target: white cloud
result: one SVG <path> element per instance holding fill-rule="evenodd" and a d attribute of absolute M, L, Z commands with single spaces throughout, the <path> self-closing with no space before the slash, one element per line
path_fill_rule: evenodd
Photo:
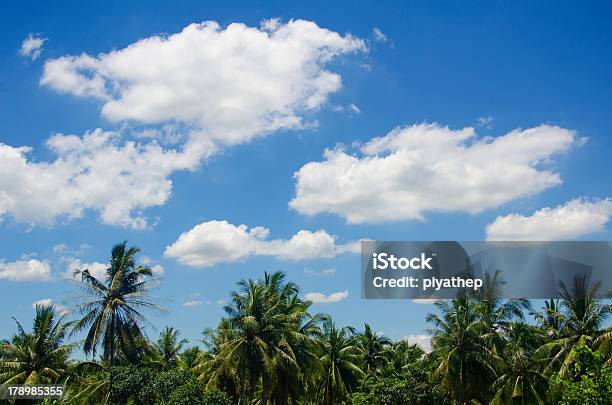
<path fill-rule="evenodd" d="M 492 127 L 493 117 L 491 116 L 487 116 L 485 117 L 479 117 L 477 121 L 477 125 L 480 127 L 484 127 L 488 129 L 491 129 Z"/>
<path fill-rule="evenodd" d="M 228 301 L 225 299 L 219 299 L 215 302 L 219 305 L 223 306 L 228 304 Z"/>
<path fill-rule="evenodd" d="M 412 299 L 412 302 L 418 304 L 435 304 L 435 303 L 440 301 L 440 299 Z"/>
<path fill-rule="evenodd" d="M 24 281 L 30 282 L 47 281 L 51 279 L 51 268 L 49 262 L 45 260 L 43 261 L 35 259 L 30 259 L 28 260 L 19 260 L 12 262 L 7 262 L 0 259 L 0 279 L 5 279 L 15 281 Z"/>
<path fill-rule="evenodd" d="M 28 157 L 29 147 L 12 147 L 0 143 L 0 218 L 9 215 L 18 223 L 52 225 L 59 219 L 69 220 L 83 216 L 85 210 L 96 210 L 103 223 L 138 229 L 149 227 L 148 219 L 140 212 L 149 207 L 162 205 L 170 198 L 172 186 L 169 176 L 177 170 L 195 170 L 202 160 L 214 152 L 212 145 L 190 140 L 181 150 L 165 149 L 153 142 L 144 145 L 129 141 L 122 143 L 119 134 L 98 129 L 82 136 L 55 134 L 46 141 L 47 146 L 56 156 L 55 160 L 39 162 Z"/>
<path fill-rule="evenodd" d="M 361 114 L 361 111 L 359 107 L 354 104 L 350 103 L 348 108 L 349 108 L 350 111 L 355 114 Z"/>
<path fill-rule="evenodd" d="M 387 42 L 388 40 L 387 36 L 378 28 L 376 27 L 374 27 L 372 31 L 372 33 L 376 42 Z"/>
<path fill-rule="evenodd" d="M 21 56 L 31 59 L 33 61 L 37 59 L 42 52 L 44 43 L 49 39 L 43 38 L 36 34 L 30 33 L 23 41 L 20 48 L 19 52 Z"/>
<path fill-rule="evenodd" d="M 106 270 L 108 266 L 107 264 L 96 262 L 88 263 L 84 263 L 77 259 L 73 259 L 75 260 L 70 261 L 67 267 L 67 269 L 64 273 L 64 277 L 68 279 L 73 279 L 75 270 L 83 271 L 83 270 L 87 269 L 91 275 L 100 281 L 105 282 L 106 278 Z"/>
<path fill-rule="evenodd" d="M 305 300 L 310 301 L 315 304 L 324 304 L 337 302 L 346 299 L 349 295 L 348 291 L 344 290 L 346 291 L 341 291 L 332 293 L 328 295 L 318 292 L 310 292 L 304 295 Z"/>
<path fill-rule="evenodd" d="M 151 266 L 151 270 L 154 276 L 160 277 L 164 275 L 165 274 L 165 270 L 163 266 L 158 264 Z"/>
<path fill-rule="evenodd" d="M 249 228 L 245 225 L 237 226 L 224 221 L 211 221 L 200 224 L 180 235 L 177 241 L 167 247 L 164 254 L 169 257 L 173 257 L 181 263 L 194 267 L 207 267 L 219 263 L 241 261 L 252 255 L 273 256 L 282 260 L 295 260 L 325 258 L 330 258 L 342 253 L 355 251 L 355 243 L 340 245 L 336 244 L 336 238 L 323 230 L 314 231 L 300 230 L 288 240 L 282 239 L 268 240 L 269 230 L 260 226 Z"/>
<path fill-rule="evenodd" d="M 582 198 L 577 198 L 553 208 L 547 207 L 537 210 L 530 216 L 525 216 L 518 214 L 511 214 L 504 216 L 499 216 L 490 224 L 486 228 L 487 240 L 509 241 L 516 240 L 531 240 L 540 241 L 573 239 L 586 235 L 605 231 L 605 227 L 612 215 L 612 199 L 603 199 L 589 200 Z"/>
<path fill-rule="evenodd" d="M 561 184 L 561 175 L 545 167 L 554 156 L 581 142 L 572 131 L 554 126 L 543 125 L 525 130 L 515 130 L 502 136 L 479 138 L 473 128 L 454 130 L 434 124 L 420 124 L 396 129 L 385 136 L 373 139 L 361 147 L 358 154 L 352 155 L 340 148 L 325 151 L 323 161 L 307 163 L 295 173 L 296 194 L 289 206 L 303 214 L 333 213 L 345 217 L 349 223 L 375 223 L 394 220 L 425 219 L 425 212 L 459 212 L 476 213 L 499 206 L 514 199 L 531 195 Z"/>
<path fill-rule="evenodd" d="M 304 271 L 305 274 L 319 276 L 330 276 L 335 275 L 336 271 L 336 268 L 330 268 L 317 271 L 318 270 L 313 270 L 309 268 L 305 268 Z"/>
<path fill-rule="evenodd" d="M 426 352 L 428 353 L 432 351 L 432 348 L 431 343 L 432 339 L 431 336 L 425 335 L 409 335 L 404 337 L 404 341 L 405 339 L 410 345 L 415 344 L 421 348 Z"/>
<path fill-rule="evenodd" d="M 55 306 L 56 311 L 60 313 L 61 314 L 68 314 L 70 311 L 65 307 L 61 305 L 55 304 L 51 298 L 44 298 L 46 299 L 41 299 L 36 301 L 31 304 L 32 308 L 36 309 L 37 304 L 38 305 L 46 307 Z"/>
<path fill-rule="evenodd" d="M 204 304 L 208 303 L 208 302 L 200 300 L 189 300 L 181 304 L 185 307 L 195 307 L 200 306 Z"/>
<path fill-rule="evenodd" d="M 66 56 L 46 61 L 41 83 L 61 92 L 98 98 L 103 102 L 102 115 L 113 122 L 128 120 L 148 124 L 175 121 L 200 128 L 200 136 L 225 144 L 235 144 L 282 129 L 299 129 L 311 124 L 305 121 L 304 114 L 323 106 L 329 95 L 341 88 L 341 76 L 324 68 L 329 62 L 340 55 L 368 51 L 362 40 L 318 27 L 314 22 L 300 20 L 292 20 L 284 24 L 277 19 L 263 21 L 261 28 L 250 27 L 239 23 L 233 23 L 224 28 L 212 21 L 189 25 L 180 32 L 169 36 L 154 36 L 143 39 L 124 48 L 94 56 L 83 54 L 79 56 Z"/>

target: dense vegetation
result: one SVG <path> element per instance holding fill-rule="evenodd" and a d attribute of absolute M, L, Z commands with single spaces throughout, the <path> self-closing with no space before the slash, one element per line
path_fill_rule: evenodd
<path fill-rule="evenodd" d="M 547 301 L 543 309 L 535 312 L 525 299 L 504 300 L 500 298 L 501 281 L 498 273 L 486 278 L 483 288 L 475 295 L 461 294 L 454 299 L 435 303 L 436 311 L 428 315 L 433 350 L 430 354 L 404 341 L 393 341 L 373 331 L 367 323 L 360 329 L 337 325 L 329 315 L 309 313 L 311 303 L 300 298 L 298 286 L 286 280 L 284 273 L 265 274 L 261 280 L 241 280 L 225 308 L 225 315 L 216 328 L 204 330 L 200 346 L 188 347 L 176 329 L 167 326 L 153 342 L 143 333 L 147 322 L 142 310 L 156 310 L 147 293 L 152 270 L 136 264 L 137 248 L 128 248 L 124 243 L 114 246 L 104 280 L 98 280 L 86 270 L 75 272 L 84 293 L 82 300 L 75 304 L 77 319 L 70 322 L 53 307 L 37 307 L 31 333 L 16 321 L 17 333 L 9 340 L 0 342 L 0 383 L 63 383 L 69 388 L 63 402 L 79 404 L 123 403 L 138 404 L 204 404 L 211 405 L 248 404 L 277 405 L 300 404 L 339 404 L 370 405 L 494 403 L 539 404 L 609 404 L 612 400 L 612 331 L 605 323 L 612 307 L 598 298 L 598 285 L 588 286 L 585 279 L 577 279 L 572 286 L 562 286 L 561 299 Z M 96 361 L 72 361 L 70 355 L 81 348 Z M 82 341 L 73 340 L 77 331 L 85 335 Z"/>

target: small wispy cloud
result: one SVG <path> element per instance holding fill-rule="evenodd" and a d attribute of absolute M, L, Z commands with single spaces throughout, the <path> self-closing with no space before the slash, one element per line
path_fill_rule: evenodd
<path fill-rule="evenodd" d="M 380 28 L 374 27 L 372 31 L 372 33 L 375 42 L 386 42 L 388 41 L 388 37 L 379 29 Z"/>
<path fill-rule="evenodd" d="M 489 129 L 493 128 L 492 127 L 493 117 L 491 116 L 485 116 L 483 117 L 479 117 L 477 120 L 477 126 L 479 127 L 483 127 Z"/>
<path fill-rule="evenodd" d="M 318 292 L 312 292 L 305 294 L 304 298 L 309 301 L 316 304 L 324 304 L 337 302 L 343 300 L 347 298 L 349 294 L 347 290 L 343 291 L 339 291 L 328 295 Z"/>
<path fill-rule="evenodd" d="M 20 48 L 19 52 L 21 56 L 28 58 L 33 61 L 39 58 L 43 50 L 44 43 L 49 39 L 41 37 L 37 34 L 30 33 L 23 41 Z"/>
<path fill-rule="evenodd" d="M 336 273 L 336 269 L 335 268 L 331 268 L 320 270 L 314 270 L 309 268 L 305 268 L 304 271 L 305 274 L 317 276 L 331 276 L 335 274 Z"/>
<path fill-rule="evenodd" d="M 195 307 L 203 305 L 208 303 L 207 301 L 199 300 L 189 300 L 181 304 L 185 307 Z"/>

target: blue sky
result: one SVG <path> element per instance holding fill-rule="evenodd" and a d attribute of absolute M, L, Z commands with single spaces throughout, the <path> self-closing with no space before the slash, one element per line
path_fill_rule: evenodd
<path fill-rule="evenodd" d="M 172 324 L 194 343 L 204 328 L 215 326 L 223 311 L 217 301 L 226 299 L 240 278 L 259 278 L 266 271 L 283 270 L 305 293 L 340 294 L 337 302 L 313 304 L 313 311 L 331 313 L 340 324 L 360 325 L 366 321 L 393 338 L 424 334 L 424 316 L 433 306 L 402 301 L 369 301 L 360 299 L 359 255 L 345 250 L 362 237 L 383 240 L 481 240 L 488 238 L 610 239 L 606 226 L 612 211 L 610 182 L 612 53 L 609 3 L 591 3 L 588 8 L 575 3 L 432 2 L 356 2 L 352 4 L 265 2 L 129 2 L 88 3 L 74 2 L 4 4 L 0 19 L 0 141 L 5 147 L 0 162 L 0 328 L 6 336 L 15 329 L 11 316 L 29 323 L 34 300 L 47 299 L 67 307 L 78 290 L 64 275 L 71 263 L 105 263 L 113 243 L 123 240 L 140 247 L 152 266 L 161 266 L 160 285 L 152 292 L 166 312 L 149 316 L 158 329 Z M 63 178 L 98 170 L 104 180 L 104 161 L 93 169 L 79 166 L 106 155 L 85 142 L 83 136 L 100 127 L 94 138 L 113 150 L 125 151 L 126 143 L 138 144 L 134 161 L 116 170 L 153 183 L 150 190 L 91 186 L 86 179 L 78 187 Z M 189 144 L 205 149 L 185 163 L 171 157 L 151 158 L 144 150 L 151 145 L 181 154 Z M 197 26 L 186 48 L 166 49 L 186 38 L 185 26 L 215 20 L 219 27 Z M 131 51 L 143 40 L 159 34 L 164 38 L 145 55 Z M 365 149 L 376 136 L 398 144 L 373 154 Z M 214 254 L 237 248 L 237 260 L 209 260 Z M 352 172 L 323 153 L 328 148 L 335 157 L 351 161 Z M 113 214 L 111 205 L 117 199 L 133 208 Z M 416 156 L 426 171 L 402 165 Z M 232 23 L 241 23 L 236 37 L 224 36 Z M 278 32 L 286 33 L 302 51 L 295 51 Z M 432 187 L 428 195 L 416 194 L 411 188 Z M 59 169 L 43 166 L 61 159 L 66 164 Z M 27 37 L 43 40 L 22 49 Z M 118 63 L 114 65 L 107 54 L 115 49 Z M 296 76 L 283 65 L 295 61 Z M 180 243 L 180 235 L 203 225 Z M 134 88 L 144 90 L 144 96 L 129 96 Z M 279 68 L 284 74 L 270 75 L 267 68 Z M 498 189 L 490 185 L 491 178 L 504 184 Z M 146 219 L 146 226 L 135 225 L 134 218 Z M 194 64 L 190 54 L 209 62 Z M 47 146 L 55 134 L 55 153 Z M 381 198 L 373 193 L 387 191 L 390 197 Z M 348 172 L 360 177 L 342 181 Z M 313 275 L 332 268 L 335 274 Z M 148 167 L 137 167 L 143 155 Z M 329 184 L 316 176 L 321 169 Z M 165 250 L 176 242 L 175 254 Z M 16 275 L 31 270 L 32 277 Z M 160 93 L 148 92 L 159 84 Z"/>

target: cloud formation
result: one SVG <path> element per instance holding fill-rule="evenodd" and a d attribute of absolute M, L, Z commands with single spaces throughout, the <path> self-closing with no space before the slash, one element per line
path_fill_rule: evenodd
<path fill-rule="evenodd" d="M 44 44 L 48 39 L 38 36 L 40 35 L 30 33 L 23 41 L 20 48 L 19 52 L 21 56 L 28 58 L 34 61 L 39 58 L 42 52 Z"/>
<path fill-rule="evenodd" d="M 486 226 L 486 234 L 487 240 L 509 241 L 517 240 L 538 241 L 570 240 L 593 233 L 605 232 L 605 227 L 612 215 L 612 200 L 608 198 L 590 200 L 583 198 L 577 198 L 552 208 L 546 207 L 535 211 L 532 215 L 526 216 L 518 214 L 511 214 L 497 217 L 494 222 Z"/>
<path fill-rule="evenodd" d="M 47 140 L 46 145 L 56 158 L 49 161 L 37 161 L 28 156 L 31 151 L 30 147 L 14 147 L 0 143 L 0 218 L 9 216 L 19 223 L 53 225 L 58 219 L 69 220 L 82 217 L 87 209 L 98 213 L 100 221 L 107 224 L 138 229 L 149 227 L 149 221 L 141 212 L 146 208 L 163 205 L 170 198 L 172 185 L 169 176 L 176 171 L 196 169 L 202 160 L 213 153 L 215 149 L 209 144 L 192 141 L 179 149 L 165 149 L 155 142 L 140 144 L 132 141 L 122 142 L 120 135 L 114 132 L 108 132 L 97 129 L 82 136 L 55 134 Z"/>
<path fill-rule="evenodd" d="M 300 213 L 309 215 L 328 213 L 340 215 L 350 223 L 377 223 L 396 220 L 424 220 L 426 212 L 464 212 L 473 214 L 499 206 L 514 199 L 531 195 L 561 184 L 560 175 L 546 166 L 556 155 L 582 143 L 573 131 L 554 126 L 544 125 L 524 130 L 517 129 L 499 137 L 478 137 L 471 126 L 457 131 L 435 124 L 414 125 L 395 129 L 385 136 L 373 139 L 360 147 L 358 153 L 350 154 L 340 147 L 324 151 L 324 161 L 307 163 L 294 174 L 296 193 L 289 206 Z"/>
<path fill-rule="evenodd" d="M 426 353 L 430 353 L 432 351 L 431 340 L 432 342 L 432 337 L 427 335 L 409 335 L 404 337 L 404 341 L 405 339 L 410 345 L 415 344 L 425 351 Z"/>
<path fill-rule="evenodd" d="M 38 306 L 49 307 L 53 306 L 55 307 L 56 311 L 63 315 L 70 313 L 69 309 L 64 306 L 57 304 L 55 304 L 51 298 L 47 298 L 43 299 L 40 299 L 36 301 L 31 304 L 31 307 L 35 309 Z"/>
<path fill-rule="evenodd" d="M 169 122 L 179 122 L 194 126 L 201 130 L 199 135 L 223 144 L 235 144 L 282 129 L 299 129 L 309 125 L 303 115 L 322 106 L 330 95 L 341 87 L 341 76 L 326 69 L 326 64 L 341 55 L 367 51 L 363 40 L 321 28 L 311 21 L 292 20 L 284 24 L 277 19 L 264 21 L 259 29 L 235 22 L 224 28 L 214 21 L 188 25 L 181 32 L 166 36 L 157 35 L 143 39 L 124 48 L 93 56 L 84 54 L 47 60 L 40 83 L 61 92 L 81 97 L 93 97 L 103 101 L 102 115 L 113 122 L 128 121 L 150 124 Z"/>
<path fill-rule="evenodd" d="M 349 294 L 347 290 L 341 291 L 332 293 L 328 295 L 318 292 L 310 292 L 304 295 L 305 300 L 311 301 L 314 304 L 325 304 L 337 302 L 343 300 L 347 298 Z"/>
<path fill-rule="evenodd" d="M 200 268 L 208 267 L 220 263 L 242 261 L 252 255 L 271 256 L 281 260 L 297 260 L 323 258 L 330 258 L 345 252 L 358 252 L 359 243 L 336 244 L 336 236 L 328 234 L 324 229 L 313 232 L 306 230 L 300 230 L 289 239 L 280 239 L 268 240 L 269 229 L 261 226 L 257 226 L 249 229 L 246 225 L 234 225 L 224 220 L 220 221 L 215 220 L 202 223 L 181 234 L 177 240 L 165 249 L 165 256 L 174 258 L 181 263 L 190 266 Z"/>
<path fill-rule="evenodd" d="M 73 279 L 75 271 L 83 271 L 87 269 L 92 276 L 99 280 L 104 282 L 106 279 L 106 270 L 109 266 L 106 264 L 97 262 L 85 263 L 78 259 L 74 259 L 69 262 L 66 270 L 63 274 L 65 278 L 69 279 Z"/>
<path fill-rule="evenodd" d="M 51 267 L 48 261 L 43 261 L 35 259 L 31 259 L 27 260 L 19 260 L 12 262 L 0 261 L 0 281 L 2 279 L 20 282 L 34 282 L 49 281 L 51 278 Z"/>

